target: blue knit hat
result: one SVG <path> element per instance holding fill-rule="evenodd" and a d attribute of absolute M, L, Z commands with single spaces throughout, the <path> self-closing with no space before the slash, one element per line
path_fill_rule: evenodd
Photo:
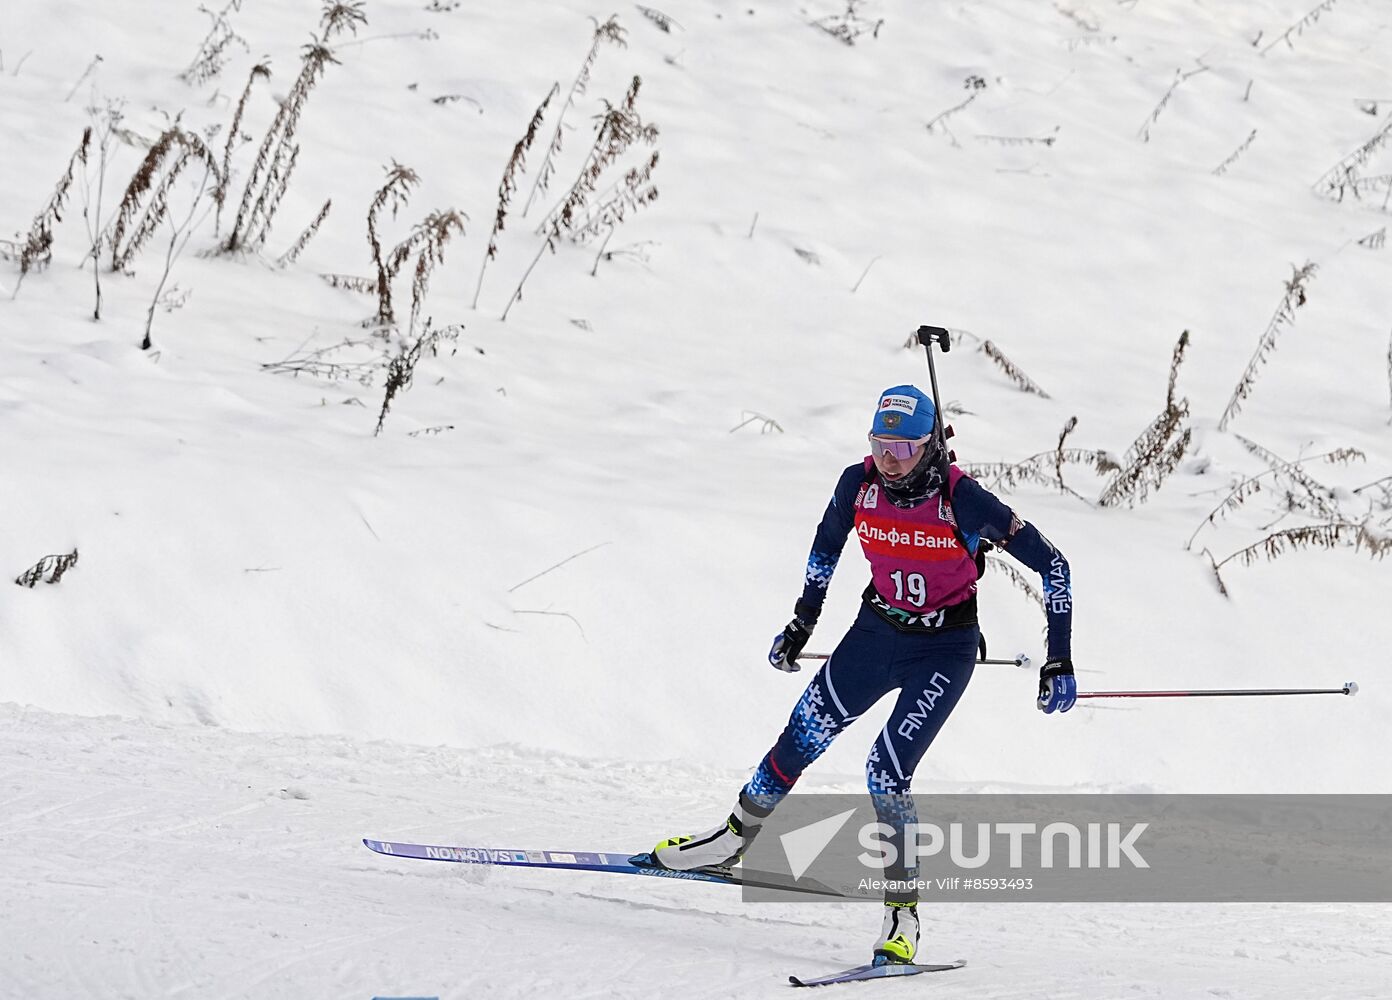
<path fill-rule="evenodd" d="M 870 432 L 875 435 L 923 438 L 932 434 L 935 425 L 936 409 L 933 400 L 919 389 L 911 385 L 899 385 L 886 390 L 881 394 Z"/>

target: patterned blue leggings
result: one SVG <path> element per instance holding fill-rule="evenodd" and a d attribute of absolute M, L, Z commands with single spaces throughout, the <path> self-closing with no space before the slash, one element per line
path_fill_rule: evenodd
<path fill-rule="evenodd" d="M 867 607 L 862 607 L 857 619 L 828 660 L 809 683 L 778 740 L 764 758 L 744 792 L 754 801 L 769 808 L 782 799 L 808 766 L 829 747 L 834 738 L 891 690 L 901 690 L 892 713 L 874 743 L 866 763 L 867 784 L 872 795 L 908 793 L 914 770 L 961 697 L 974 671 L 979 631 L 974 625 L 939 633 L 915 634 L 900 632 Z"/>
<path fill-rule="evenodd" d="M 916 821 L 909 789 L 914 770 L 962 696 L 975 668 L 979 630 L 975 625 L 933 634 L 903 633 L 881 619 L 871 608 L 863 606 L 854 624 L 803 693 L 783 731 L 746 786 L 743 794 L 761 809 L 771 809 L 785 797 L 806 768 L 828 748 L 836 736 L 893 689 L 900 692 L 887 724 L 877 736 L 866 761 L 867 784 L 880 819 L 901 831 L 905 823 Z"/>

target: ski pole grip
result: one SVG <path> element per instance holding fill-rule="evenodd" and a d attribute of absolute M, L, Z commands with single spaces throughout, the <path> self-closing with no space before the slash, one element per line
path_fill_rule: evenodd
<path fill-rule="evenodd" d="M 949 331 L 941 327 L 923 325 L 918 328 L 917 333 L 918 342 L 926 348 L 934 341 L 938 342 L 944 354 L 950 352 L 951 339 Z"/>

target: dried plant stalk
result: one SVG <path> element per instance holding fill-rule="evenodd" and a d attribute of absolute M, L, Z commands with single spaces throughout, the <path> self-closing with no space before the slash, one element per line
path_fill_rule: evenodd
<path fill-rule="evenodd" d="M 1193 77 L 1211 69 L 1200 62 L 1198 69 L 1185 72 L 1177 69 L 1175 78 L 1171 85 L 1138 131 L 1138 136 L 1145 142 L 1149 142 L 1152 128 L 1180 85 Z"/>
<path fill-rule="evenodd" d="M 1340 508 L 1339 493 L 1317 482 L 1305 472 L 1300 463 L 1287 462 L 1254 443 L 1241 439 L 1251 452 L 1267 461 L 1269 470 L 1238 486 L 1219 509 L 1231 509 L 1256 490 L 1248 484 L 1269 473 L 1278 483 L 1284 482 L 1284 498 L 1288 511 L 1300 511 L 1319 518 L 1320 522 L 1270 532 L 1260 539 L 1213 563 L 1213 569 L 1222 586 L 1220 571 L 1223 566 L 1234 561 L 1246 567 L 1261 559 L 1272 560 L 1293 551 L 1310 548 L 1350 548 L 1380 559 L 1392 549 L 1392 475 L 1352 490 L 1353 495 L 1368 498 L 1369 506 L 1361 517 L 1351 517 Z M 1343 463 L 1363 459 L 1363 453 L 1354 448 L 1339 448 L 1320 456 L 1326 463 Z"/>
<path fill-rule="evenodd" d="M 989 489 L 1013 490 L 1024 482 L 1058 489 L 1063 492 L 1073 492 L 1063 480 L 1062 467 L 1066 464 L 1087 465 L 1100 475 L 1112 474 L 1121 468 L 1107 451 L 1064 447 L 1065 440 L 1076 426 L 1077 418 L 1073 417 L 1066 423 L 1055 450 L 1037 453 L 1017 462 L 974 463 L 962 466 L 963 470 L 975 480 L 989 481 Z"/>
<path fill-rule="evenodd" d="M 517 176 L 525 167 L 525 158 L 533 143 L 550 102 L 559 92 L 559 84 L 556 82 L 535 111 L 523 136 L 515 145 L 499 185 L 499 197 L 493 227 L 490 233 L 485 255 L 480 269 L 472 306 L 476 308 L 488 262 L 495 259 L 498 251 L 497 236 L 504 230 L 507 212 L 512 196 L 517 190 Z"/>
<path fill-rule="evenodd" d="M 378 284 L 376 279 L 358 276 L 329 273 L 324 273 L 319 276 L 332 287 L 349 290 L 371 295 L 377 294 Z"/>
<path fill-rule="evenodd" d="M 1221 519 L 1240 508 L 1252 497 L 1262 492 L 1263 488 L 1261 480 L 1268 476 L 1275 477 L 1275 470 L 1269 468 L 1260 473 L 1240 480 L 1200 524 L 1186 544 L 1186 549 L 1192 545 L 1200 530 L 1206 525 L 1215 525 Z"/>
<path fill-rule="evenodd" d="M 554 158 L 562 151 L 564 115 L 574 105 L 576 98 L 585 93 L 601 46 L 605 41 L 620 47 L 626 47 L 625 30 L 619 24 L 615 14 L 602 24 L 597 22 L 590 47 L 564 103 L 560 109 L 555 127 L 540 169 L 527 198 L 522 213 L 525 219 L 539 193 L 545 192 L 554 174 Z"/>
<path fill-rule="evenodd" d="M 81 86 L 103 61 L 103 57 L 97 52 L 64 99 L 64 104 L 71 100 Z"/>
<path fill-rule="evenodd" d="M 629 214 L 655 202 L 658 197 L 658 190 L 651 182 L 651 176 L 659 161 L 659 154 L 655 151 L 643 166 L 630 168 L 593 207 L 587 209 L 587 215 L 583 222 L 574 226 L 568 238 L 577 243 L 586 243 L 598 237 L 601 232 L 612 234 L 613 230 L 626 219 Z"/>
<path fill-rule="evenodd" d="M 89 125 L 84 130 L 79 146 L 71 158 L 64 173 L 60 178 L 44 208 L 36 215 L 24 244 L 17 248 L 20 274 L 11 298 L 17 296 L 21 284 L 30 271 L 44 266 L 51 261 L 53 240 L 53 226 L 62 220 L 62 212 L 72 184 L 77 164 L 87 165 L 93 131 Z"/>
<path fill-rule="evenodd" d="M 191 161 L 202 161 L 214 183 L 214 199 L 221 185 L 219 167 L 211 152 L 201 138 L 177 125 L 162 134 L 149 151 L 129 183 L 117 211 L 109 241 L 111 251 L 110 270 L 130 273 L 130 265 L 168 214 L 168 197 L 181 173 Z"/>
<path fill-rule="evenodd" d="M 367 233 L 377 274 L 375 291 L 378 297 L 377 324 L 385 329 L 395 324 L 392 296 L 391 281 L 404 259 L 404 254 L 393 268 L 392 261 L 395 255 L 384 256 L 378 230 L 378 222 L 382 209 L 389 208 L 393 219 L 408 202 L 411 189 L 419 183 L 419 176 L 410 168 L 393 161 L 386 169 L 387 179 L 375 195 L 367 213 Z"/>
<path fill-rule="evenodd" d="M 1172 353 L 1172 359 L 1168 377 L 1166 403 L 1167 409 L 1172 409 L 1179 405 L 1176 401 L 1175 396 L 1179 369 L 1183 361 L 1189 342 L 1189 331 L 1184 329 Z"/>
<path fill-rule="evenodd" d="M 443 330 L 433 330 L 428 320 L 421 336 L 403 342 L 397 353 L 389 360 L 382 404 L 373 436 L 380 435 L 392 403 L 398 395 L 410 387 L 413 382 L 416 367 L 427 350 L 433 356 L 438 355 L 440 343 L 457 341 L 460 331 L 459 327 L 448 327 Z"/>
<path fill-rule="evenodd" d="M 318 231 L 320 227 L 331 211 L 332 200 L 328 198 L 315 218 L 300 235 L 294 243 L 277 261 L 277 266 L 283 268 L 295 262 L 298 257 Z"/>
<path fill-rule="evenodd" d="M 1064 454 L 1064 445 L 1068 436 L 1076 429 L 1078 418 L 1074 415 L 1069 418 L 1061 432 L 1055 450 L 1055 474 L 1061 488 L 1065 488 L 1062 469 L 1065 461 Z"/>
<path fill-rule="evenodd" d="M 983 482 L 988 482 L 989 489 L 1011 491 L 1026 482 L 1053 488 L 1057 482 L 1049 473 L 1055 456 L 1055 452 L 1040 452 L 1017 462 L 986 462 L 965 464 L 960 467 L 968 476 Z"/>
<path fill-rule="evenodd" d="M 1355 495 L 1376 494 L 1377 498 L 1369 502 L 1385 510 L 1392 509 L 1392 474 L 1356 488 L 1352 491 Z"/>
<path fill-rule="evenodd" d="M 1292 35 L 1301 35 L 1306 28 L 1317 23 L 1320 17 L 1335 6 L 1338 0 L 1324 0 L 1293 25 L 1292 25 L 1261 49 L 1261 53 L 1264 57 L 1272 48 L 1284 41 L 1288 48 L 1294 49 L 1291 40 Z"/>
<path fill-rule="evenodd" d="M 633 143 L 655 144 L 659 132 L 657 126 L 644 123 L 636 109 L 636 100 L 641 88 L 641 77 L 634 75 L 621 103 L 616 106 L 604 100 L 605 112 L 596 117 L 596 138 L 575 180 L 562 200 L 537 229 L 539 236 L 554 228 L 556 237 L 563 230 L 574 231 L 577 214 L 584 210 L 597 188 L 599 178 L 605 169 L 620 158 Z"/>
<path fill-rule="evenodd" d="M 356 32 L 358 24 L 366 24 L 362 1 L 334 2 L 325 2 L 320 24 L 322 36 L 311 36 L 311 42 L 302 47 L 301 71 L 267 131 L 249 175 L 232 229 L 222 246 L 223 252 L 243 252 L 261 245 L 269 233 L 275 212 L 290 176 L 298 150 L 294 138 L 310 93 L 329 65 L 340 64 L 328 44 L 333 37 L 346 31 Z"/>
<path fill-rule="evenodd" d="M 845 0 L 846 8 L 841 14 L 824 17 L 811 22 L 813 26 L 848 46 L 854 46 L 859 37 L 868 33 L 877 39 L 879 30 L 883 25 L 885 20 L 881 19 L 872 22 L 862 16 L 859 9 L 865 0 Z"/>
<path fill-rule="evenodd" d="M 320 24 L 322 35 L 326 40 L 346 32 L 357 35 L 358 26 L 364 26 L 368 23 L 364 10 L 366 5 L 364 0 L 326 0 L 323 7 Z"/>
<path fill-rule="evenodd" d="M 47 555 L 17 577 L 14 582 L 20 586 L 32 588 L 40 582 L 56 585 L 68 570 L 77 564 L 79 556 L 77 548 L 70 553 L 61 555 Z"/>
<path fill-rule="evenodd" d="M 179 79 L 191 85 L 199 85 L 218 75 L 226 65 L 228 48 L 235 43 L 245 50 L 249 50 L 246 40 L 231 27 L 229 13 L 240 10 L 242 0 L 230 0 L 217 14 L 202 5 L 198 8 L 212 18 L 213 23 L 189 66 L 178 75 Z"/>
<path fill-rule="evenodd" d="M 1058 140 L 1057 134 L 1050 134 L 1042 136 L 1008 136 L 988 134 L 977 134 L 973 137 L 978 141 L 1009 147 L 1019 147 L 1036 145 L 1053 146 Z M 1060 126 L 1055 126 L 1052 132 L 1057 133 Z"/>
<path fill-rule="evenodd" d="M 656 125 L 644 123 L 636 108 L 636 100 L 641 87 L 641 77 L 634 76 L 622 102 L 616 106 L 605 101 L 606 112 L 597 117 L 596 138 L 576 179 L 563 200 L 548 216 L 544 226 L 545 240 L 521 278 L 502 314 L 503 321 L 515 302 L 520 301 L 524 284 L 546 251 L 554 252 L 564 230 L 573 231 L 580 212 L 584 211 L 605 169 L 619 159 L 634 143 L 655 144 L 659 133 Z"/>
<path fill-rule="evenodd" d="M 1299 463 L 1287 461 L 1264 447 L 1241 435 L 1236 435 L 1237 439 L 1250 453 L 1266 462 L 1271 469 L 1290 483 L 1295 489 L 1287 489 L 1287 505 L 1289 509 L 1302 511 L 1316 518 L 1333 519 L 1337 514 L 1337 504 L 1334 491 L 1320 483 L 1308 474 Z M 1363 454 L 1355 449 L 1340 449 L 1323 456 L 1329 461 L 1346 461 L 1351 457 L 1361 458 Z"/>
<path fill-rule="evenodd" d="M 94 286 L 93 321 L 102 320 L 103 296 L 101 282 L 102 271 L 101 260 L 107 235 L 102 223 L 107 171 L 110 161 L 112 144 L 117 139 L 123 117 L 123 104 L 118 101 L 108 101 L 104 108 L 88 107 L 88 115 L 97 123 L 94 127 L 97 155 L 97 172 L 95 198 L 92 197 L 92 183 L 85 163 L 83 173 L 83 219 L 87 233 L 89 248 L 81 266 L 91 260 Z"/>
<path fill-rule="evenodd" d="M 1341 201 L 1348 190 L 1355 190 L 1363 166 L 1385 145 L 1392 139 L 1392 117 L 1380 126 L 1370 138 L 1324 173 L 1314 184 L 1315 190 Z"/>
<path fill-rule="evenodd" d="M 412 334 L 416 329 L 428 290 L 431 275 L 435 267 L 444 262 L 444 250 L 454 233 L 464 234 L 466 217 L 463 213 L 453 210 L 431 212 L 407 242 L 419 247 L 412 279 L 412 304 L 408 329 Z"/>
<path fill-rule="evenodd" d="M 157 307 L 163 300 L 165 287 L 174 263 L 182 253 L 202 219 L 207 217 L 207 211 L 199 218 L 198 211 L 211 179 L 216 186 L 216 165 L 209 152 L 203 159 L 205 167 L 196 192 L 182 221 L 166 216 L 166 220 L 170 229 L 170 241 L 166 250 L 163 268 L 148 310 L 141 350 L 149 350 L 152 346 L 152 328 Z M 186 296 L 177 303 L 181 305 Z"/>
<path fill-rule="evenodd" d="M 1012 362 L 989 340 L 984 340 L 978 349 L 989 358 L 1024 392 L 1035 394 L 1047 399 L 1051 398 L 1043 389 Z"/>
<path fill-rule="evenodd" d="M 1124 501 L 1130 506 L 1143 501 L 1152 490 L 1158 490 L 1178 465 L 1191 442 L 1191 431 L 1182 424 L 1189 414 L 1188 399 L 1175 400 L 1178 371 L 1189 342 L 1189 330 L 1184 330 L 1173 352 L 1168 381 L 1165 408 L 1137 438 L 1123 458 L 1122 467 L 1104 489 L 1098 501 L 1101 506 L 1113 506 Z"/>
<path fill-rule="evenodd" d="M 1242 156 L 1251 145 L 1257 136 L 1257 130 L 1253 128 L 1247 138 L 1213 171 L 1213 175 L 1222 176 Z"/>
<path fill-rule="evenodd" d="M 267 182 L 256 202 L 251 217 L 260 221 L 260 227 L 253 233 L 248 234 L 244 246 L 254 250 L 261 250 L 268 238 L 272 222 L 287 188 L 297 162 L 300 150 L 299 143 L 289 147 L 288 156 L 282 167 L 278 162 L 267 177 Z"/>
<path fill-rule="evenodd" d="M 368 234 L 377 270 L 375 290 L 378 296 L 377 325 L 385 331 L 395 327 L 392 282 L 414 253 L 416 259 L 412 281 L 412 303 L 407 335 L 414 334 L 421 312 L 434 268 L 444 261 L 444 248 L 455 233 L 463 234 L 466 215 L 454 210 L 432 212 L 384 257 L 378 229 L 379 214 L 389 206 L 393 216 L 406 204 L 410 190 L 420 180 L 413 170 L 394 162 L 387 170 L 387 180 L 374 197 L 368 213 Z"/>
<path fill-rule="evenodd" d="M 1264 492 L 1284 496 L 1284 505 L 1287 511 L 1300 510 L 1317 517 L 1333 517 L 1336 511 L 1335 492 L 1316 481 L 1305 472 L 1301 464 L 1288 462 L 1254 442 L 1237 434 L 1238 439 L 1250 453 L 1266 462 L 1267 467 L 1260 472 L 1240 479 L 1197 527 L 1186 544 L 1186 549 L 1191 548 L 1200 531 L 1207 526 L 1213 526 L 1242 507 L 1252 498 Z M 1366 458 L 1361 451 L 1351 448 L 1338 448 L 1325 453 L 1311 456 L 1304 462 L 1346 463 Z"/>
<path fill-rule="evenodd" d="M 960 145 L 951 130 L 946 123 L 948 118 L 960 112 L 974 102 L 987 85 L 986 81 L 980 76 L 972 74 L 965 79 L 964 86 L 969 92 L 968 96 L 961 102 L 945 110 L 926 123 L 925 128 L 931 133 L 940 126 L 948 135 L 955 147 Z"/>
<path fill-rule="evenodd" d="M 153 231 L 167 209 L 168 186 L 178 175 L 187 161 L 186 151 L 180 141 L 181 129 L 177 126 L 162 133 L 156 142 L 148 151 L 140 167 L 132 177 L 120 202 L 109 240 L 111 251 L 111 271 L 125 270 L 125 266 Z M 146 195 L 153 190 L 154 194 L 145 209 L 145 222 L 139 225 L 127 248 L 122 250 L 122 241 L 127 230 L 138 217 Z M 172 160 L 166 169 L 165 159 Z"/>
<path fill-rule="evenodd" d="M 681 29 L 681 25 L 676 22 L 673 18 L 661 11 L 642 5 L 635 5 L 641 14 L 649 20 L 662 32 L 670 34 L 673 26 Z"/>
<path fill-rule="evenodd" d="M 376 374 L 381 368 L 380 359 L 366 360 L 337 360 L 337 352 L 371 346 L 369 342 L 346 339 L 341 342 L 307 352 L 297 351 L 282 361 L 262 364 L 261 370 L 275 374 L 287 374 L 293 377 L 304 375 L 332 382 L 345 381 L 354 381 L 366 387 L 371 386 Z"/>
<path fill-rule="evenodd" d="M 232 154 L 236 143 L 241 135 L 241 124 L 254 82 L 258 79 L 270 80 L 271 72 L 268 63 L 253 65 L 240 98 L 236 106 L 224 149 L 221 173 L 221 186 L 218 193 L 215 221 L 215 232 L 220 231 L 220 222 L 222 210 L 225 202 L 227 185 L 230 184 Z"/>
<path fill-rule="evenodd" d="M 1261 559 L 1273 560 L 1286 553 L 1305 548 L 1351 548 L 1355 551 L 1367 550 L 1371 557 L 1382 559 L 1392 548 L 1392 534 L 1387 531 L 1385 525 L 1376 526 L 1369 519 L 1362 521 L 1338 520 L 1323 524 L 1303 526 L 1272 532 L 1260 540 L 1233 553 L 1216 564 L 1216 570 L 1235 560 L 1241 565 L 1249 566 Z"/>
<path fill-rule="evenodd" d="M 1188 414 L 1187 406 L 1183 409 L 1162 412 L 1141 434 L 1128 452 L 1122 468 L 1104 490 L 1098 501 L 1101 506 L 1113 506 L 1124 501 L 1130 506 L 1143 501 L 1152 490 L 1158 489 L 1178 465 L 1191 440 L 1191 431 L 1187 428 L 1180 429 L 1180 420 Z M 1172 441 L 1172 436 L 1177 433 L 1179 437 Z"/>
<path fill-rule="evenodd" d="M 1227 425 L 1239 411 L 1242 403 L 1251 393 L 1256 375 L 1275 345 L 1276 338 L 1281 329 L 1294 323 L 1294 311 L 1307 302 L 1306 286 L 1317 270 L 1317 266 L 1308 260 L 1302 267 L 1293 269 L 1292 277 L 1285 284 L 1285 291 L 1282 300 L 1259 340 L 1257 347 L 1220 419 L 1218 426 L 1219 430 L 1225 430 Z"/>
<path fill-rule="evenodd" d="M 1392 173 L 1351 179 L 1347 182 L 1347 190 L 1360 200 L 1366 196 L 1371 197 L 1381 193 L 1383 196 L 1380 208 L 1385 211 L 1392 200 Z"/>
<path fill-rule="evenodd" d="M 1202 552 L 1208 559 L 1217 586 L 1220 594 L 1225 597 L 1230 597 L 1229 593 L 1221 574 L 1217 562 L 1210 551 L 1206 547 Z"/>

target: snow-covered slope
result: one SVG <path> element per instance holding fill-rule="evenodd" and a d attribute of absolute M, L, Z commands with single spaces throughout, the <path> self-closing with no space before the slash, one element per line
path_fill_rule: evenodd
<path fill-rule="evenodd" d="M 344 830 L 387 830 L 462 843 L 624 849 L 632 838 L 599 803 L 621 802 L 634 823 L 656 824 L 674 814 L 702 815 L 739 775 L 695 766 L 567 757 L 507 747 L 461 750 L 325 737 L 251 735 L 110 718 L 85 719 L 0 706 L 0 751 L 3 755 L 0 888 L 6 899 L 0 993 L 8 997 L 536 997 L 770 997 L 786 995 L 786 975 L 827 972 L 863 961 L 878 913 L 860 903 L 744 904 L 729 887 L 596 875 L 520 872 L 384 858 L 371 854 Z M 968 957 L 968 968 L 924 983 L 882 987 L 903 995 L 1010 1000 L 1044 996 L 1157 998 L 1268 997 L 1295 1000 L 1384 997 L 1387 977 L 1386 907 L 1319 905 L 961 904 L 927 913 L 924 948 L 937 957 Z M 817 790 L 839 790 L 810 774 Z"/>
<path fill-rule="evenodd" d="M 1072 443 L 1120 453 L 1163 406 L 1167 361 L 1181 329 L 1193 332 L 1178 391 L 1190 397 L 1196 441 L 1180 474 L 1138 511 L 1100 510 L 1041 488 L 1014 501 L 1071 556 L 1078 595 L 1077 658 L 1099 684 L 1338 683 L 1389 635 L 1368 613 L 1386 570 L 1348 553 L 1297 553 L 1274 565 L 1229 571 L 1233 600 L 1218 597 L 1205 561 L 1182 546 L 1236 476 L 1262 467 L 1212 426 L 1283 294 L 1292 264 L 1319 262 L 1308 299 L 1232 428 L 1284 455 L 1357 446 L 1369 460 L 1335 476 L 1352 487 L 1388 470 L 1382 359 L 1390 309 L 1385 252 L 1352 242 L 1385 224 L 1375 206 L 1316 197 L 1312 181 L 1381 126 L 1387 29 L 1376 6 L 1351 4 L 1266 54 L 1248 42 L 1292 20 L 1278 5 L 1220 17 L 1186 5 L 1031 13 L 973 4 L 925 18 L 886 4 L 880 34 L 848 47 L 777 9 L 694 5 L 667 34 L 634 12 L 624 47 L 602 46 L 588 91 L 571 112 L 557 176 L 573 174 L 597 110 L 640 73 L 640 110 L 660 128 L 659 201 L 619 228 L 609 248 L 634 248 L 590 273 L 593 255 L 569 247 L 542 260 L 506 324 L 496 319 L 539 242 L 513 215 L 475 312 L 469 307 L 503 163 L 553 79 L 568 87 L 593 30 L 583 10 L 552 6 L 434 11 L 377 3 L 304 107 L 300 160 L 265 258 L 271 262 L 327 196 L 335 209 L 296 267 L 197 255 L 216 244 L 207 222 L 172 272 L 188 304 L 155 320 L 156 356 L 135 350 L 161 267 L 163 230 L 128 279 L 107 275 L 105 319 L 93 324 L 77 190 L 52 265 L 5 305 L 6 495 L 0 550 L 16 573 L 45 553 L 79 548 L 83 562 L 59 587 L 5 598 L 6 697 L 62 710 L 479 745 L 507 739 L 575 752 L 756 758 L 791 692 L 787 680 L 759 668 L 765 641 L 787 616 L 810 533 L 838 469 L 859 455 L 868 402 L 883 385 L 924 376 L 922 358 L 900 347 L 919 322 L 941 322 L 991 340 L 1051 396 L 1021 394 L 967 340 L 943 364 L 944 393 L 970 411 L 956 420 L 964 461 L 1012 461 L 1051 447 L 1068 416 L 1080 417 Z M 252 58 L 233 44 L 223 74 L 197 89 L 176 80 L 208 25 L 194 11 L 7 4 L 6 131 L 25 138 L 5 158 L 6 217 L 18 229 L 43 202 L 96 104 L 125 100 L 125 127 L 149 138 L 180 112 L 187 126 L 225 125 Z M 1053 755 L 1022 753 L 1004 731 L 1051 743 L 1079 777 L 1177 787 L 1219 781 L 1206 764 L 1270 742 L 1255 775 L 1321 788 L 1331 768 L 1303 738 L 1331 726 L 1372 736 L 1375 705 L 1151 707 L 1060 726 L 1033 715 L 1028 677 L 986 676 L 941 757 L 944 773 L 1041 781 Z M 259 366 L 365 334 L 372 300 L 326 287 L 319 272 L 371 273 L 365 209 L 392 160 L 416 169 L 423 183 L 384 239 L 398 238 L 431 207 L 466 210 L 470 235 L 450 246 L 426 305 L 439 323 L 464 323 L 458 354 L 427 361 L 374 440 L 381 388 L 268 375 Z M 308 3 L 231 11 L 231 24 L 277 74 L 253 90 L 244 130 L 259 138 L 317 13 Z M 988 632 L 1001 650 L 1036 646 L 1037 618 L 1023 597 L 992 580 Z M 849 556 L 824 631 L 850 615 L 860 584 Z M 1260 536 L 1227 527 L 1199 539 L 1221 557 Z M 109 186 L 121 187 L 143 153 L 116 143 Z M 1178 63 L 1212 67 L 1182 82 L 1155 117 Z M 1253 128 L 1258 139 L 1221 177 L 1211 173 Z M 234 196 L 253 159 L 251 143 L 234 157 Z M 970 105 L 930 132 L 925 123 L 973 94 Z M 1138 760 L 1106 750 L 1122 740 L 1148 749 Z M 992 142 L 987 136 L 1057 138 L 1051 145 Z M 1176 725 L 1209 739 L 1173 741 Z M 95 51 L 104 60 L 73 90 Z"/>
<path fill-rule="evenodd" d="M 381 901 L 380 878 L 426 884 L 451 872 L 385 875 L 353 846 L 359 834 L 547 840 L 577 835 L 636 848 L 721 808 L 780 727 L 801 682 L 767 669 L 763 654 L 799 592 L 807 545 L 839 470 L 860 457 L 874 395 L 888 384 L 927 380 L 922 354 L 903 345 L 921 322 L 963 332 L 938 369 L 963 462 L 1008 462 L 1053 449 L 1068 418 L 1079 418 L 1068 445 L 1121 455 L 1165 405 L 1170 356 L 1182 330 L 1192 338 L 1177 381 L 1194 437 L 1176 473 L 1142 506 L 1097 507 L 1106 479 L 1077 464 L 1064 469 L 1075 495 L 1028 482 L 1006 496 L 1069 555 L 1077 597 L 1074 655 L 1084 687 L 1363 685 L 1359 698 L 1117 703 L 1047 718 L 1034 711 L 1032 673 L 986 667 L 919 774 L 925 784 L 1167 791 L 1388 791 L 1387 565 L 1345 548 L 1223 568 L 1223 597 L 1209 565 L 1279 529 L 1309 522 L 1269 487 L 1186 544 L 1235 483 L 1268 467 L 1236 435 L 1289 459 L 1356 447 L 1363 460 L 1308 465 L 1353 521 L 1384 493 L 1349 491 L 1392 473 L 1388 357 L 1392 315 L 1383 146 L 1358 165 L 1364 197 L 1321 195 L 1318 179 L 1390 124 L 1392 11 L 1375 0 L 1246 3 L 859 4 L 869 31 L 848 46 L 809 24 L 846 8 L 697 0 L 668 8 L 670 31 L 631 6 L 617 11 L 627 44 L 600 46 L 588 87 L 568 112 L 554 182 L 525 220 L 520 213 L 601 11 L 573 1 L 494 4 L 372 0 L 303 106 L 295 171 L 262 254 L 221 257 L 209 216 L 173 265 L 147 353 L 138 349 L 170 237 L 163 227 L 126 276 L 103 273 L 103 318 L 96 323 L 82 207 L 97 193 L 95 162 L 78 172 L 48 268 L 18 281 L 18 264 L 0 263 L 0 568 L 13 577 L 47 553 L 81 552 L 58 586 L 0 588 L 0 701 L 37 707 L 19 730 L 42 744 L 47 726 L 102 747 L 112 721 L 86 733 L 76 714 L 264 732 L 456 747 L 476 764 L 432 777 L 433 757 L 390 748 L 425 773 L 396 818 L 340 800 L 314 829 L 344 853 L 343 893 Z M 228 4 L 227 66 L 196 87 L 180 80 L 210 25 L 195 4 L 7 0 L 0 12 L 0 233 L 26 233 L 98 109 L 120 101 L 131 142 L 114 142 L 101 215 L 108 217 L 151 141 L 177 117 L 220 152 L 248 71 L 267 56 L 274 76 L 253 86 L 232 168 L 234 202 L 321 11 L 311 2 Z M 433 209 L 469 215 L 433 276 L 423 315 L 463 327 L 454 351 L 426 358 L 374 437 L 384 386 L 262 370 L 351 339 L 330 361 L 376 363 L 393 346 L 364 328 L 374 297 L 328 287 L 321 274 L 374 275 L 365 218 L 391 163 L 412 167 L 421 181 L 380 237 L 390 247 Z M 604 100 L 616 104 L 638 74 L 638 112 L 658 129 L 657 201 L 630 216 L 607 243 L 544 254 L 504 323 L 500 314 L 542 244 L 533 228 L 579 170 Z M 985 625 L 994 653 L 1041 652 L 1041 614 L 1002 575 L 985 581 Z M 558 81 L 477 303 L 471 307 L 505 164 L 535 108 Z M 492 767 L 548 803 L 542 820 L 458 822 Z M 610 829 L 630 782 L 594 783 L 544 772 L 556 760 L 640 761 L 650 808 Z M 1318 265 L 1235 419 L 1217 426 L 1292 277 L 1307 260 Z M 849 545 L 814 645 L 828 650 L 854 612 L 865 570 Z M 831 749 L 819 773 L 853 777 L 874 729 L 870 720 Z M 99 750 L 72 769 L 73 796 L 96 795 L 122 756 Z M 622 958 L 627 985 L 690 981 L 675 932 L 664 976 Z M 330 197 L 333 211 L 294 265 L 275 262 Z M 988 339 L 1048 395 L 1023 393 L 978 347 Z M 172 727 L 137 768 L 185 752 L 198 731 Z M 628 929 L 598 921 L 588 949 L 619 955 Z M 174 806 L 151 823 L 174 824 L 245 803 Z M 1044 951 L 1018 929 L 1019 992 Z M 986 907 L 963 943 L 993 939 L 1006 911 Z M 185 981 L 132 960 L 147 986 L 172 993 Z M 254 962 L 250 937 L 229 930 L 222 958 Z M 633 910 L 630 930 L 648 935 L 664 911 Z M 358 929 L 326 918 L 323 939 L 352 943 Z M 1116 951 L 1161 962 L 1174 940 Z M 230 755 L 265 740 L 208 733 Z M 444 921 L 457 881 L 428 887 Z M 451 813 L 433 826 L 418 805 L 435 795 Z M 1244 962 L 1223 964 L 1225 989 L 1247 982 Z M 191 168 L 172 203 L 186 212 L 197 172 Z M 257 992 L 228 971 L 224 991 Z M 564 949 L 537 976 L 560 975 Z"/>

